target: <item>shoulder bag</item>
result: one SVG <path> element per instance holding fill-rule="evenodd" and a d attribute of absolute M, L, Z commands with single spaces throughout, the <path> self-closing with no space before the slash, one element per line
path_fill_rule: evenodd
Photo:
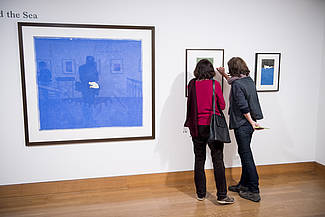
<path fill-rule="evenodd" d="M 217 104 L 220 115 L 217 115 L 215 112 L 215 98 L 216 100 L 215 91 L 215 80 L 211 80 L 213 81 L 213 100 L 213 112 L 211 117 L 210 126 L 210 131 L 209 142 L 217 141 L 225 143 L 229 143 L 231 142 L 229 132 L 228 126 L 223 113 L 220 107 L 218 100 L 217 99 Z"/>

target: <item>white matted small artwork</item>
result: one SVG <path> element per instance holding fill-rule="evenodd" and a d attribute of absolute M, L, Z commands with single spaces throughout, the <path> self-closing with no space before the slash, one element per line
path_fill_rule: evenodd
<path fill-rule="evenodd" d="M 209 60 L 213 65 L 214 69 L 218 68 L 219 67 L 224 67 L 224 49 L 186 49 L 186 53 L 185 80 L 185 96 L 187 97 L 188 95 L 187 90 L 187 86 L 190 80 L 194 78 L 194 72 L 196 65 L 200 60 L 205 59 Z M 216 76 L 213 78 L 218 81 L 223 88 L 223 80 L 220 74 L 216 72 Z"/>
<path fill-rule="evenodd" d="M 279 91 L 279 82 L 280 66 L 280 62 L 281 54 L 279 53 L 256 53 L 255 64 L 255 80 L 256 88 L 258 92 L 274 92 Z"/>

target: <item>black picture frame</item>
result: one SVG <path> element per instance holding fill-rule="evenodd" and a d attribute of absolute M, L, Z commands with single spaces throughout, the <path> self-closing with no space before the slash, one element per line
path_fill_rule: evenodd
<path fill-rule="evenodd" d="M 141 26 L 109 25 L 77 24 L 47 23 L 18 22 L 18 34 L 20 57 L 23 108 L 25 137 L 25 142 L 26 146 L 50 145 L 67 144 L 105 142 L 143 140 L 150 140 L 155 139 L 155 26 Z M 97 33 L 99 34 L 98 38 L 110 39 L 110 34 L 116 35 L 120 34 L 124 37 L 139 40 L 146 48 L 142 54 L 143 62 L 139 61 L 142 65 L 136 68 L 141 68 L 144 77 L 142 87 L 144 92 L 139 96 L 143 97 L 143 125 L 134 131 L 136 127 L 129 130 L 121 127 L 106 127 L 75 129 L 65 129 L 55 130 L 51 132 L 41 132 L 37 123 L 39 115 L 33 114 L 37 109 L 37 82 L 37 66 L 35 62 L 35 55 L 33 47 L 33 37 L 41 35 L 50 35 L 54 32 L 63 32 L 61 37 L 68 37 L 80 34 L 88 38 L 88 32 L 93 37 L 97 37 Z M 69 79 L 65 78 L 60 80 L 69 80 L 70 84 L 73 79 L 69 77 Z M 139 33 L 141 36 L 133 36 Z M 107 67 L 108 71 L 111 68 Z M 57 33 L 55 35 L 61 34 Z"/>
<path fill-rule="evenodd" d="M 185 97 L 189 96 L 188 95 L 187 86 L 190 80 L 194 77 L 193 73 L 195 68 L 195 66 L 198 61 L 199 60 L 204 58 L 213 60 L 212 63 L 215 69 L 218 67 L 224 67 L 224 49 L 185 49 Z M 223 91 L 223 84 L 224 82 L 222 76 L 218 73 L 216 73 L 216 75 L 213 79 L 217 80 L 221 85 Z"/>
<path fill-rule="evenodd" d="M 255 79 L 254 79 L 256 87 L 257 92 L 275 92 L 279 91 L 280 79 L 281 53 L 256 53 L 255 56 Z"/>

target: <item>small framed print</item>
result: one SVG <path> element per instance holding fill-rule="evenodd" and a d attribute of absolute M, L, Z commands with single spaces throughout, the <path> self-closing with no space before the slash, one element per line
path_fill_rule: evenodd
<path fill-rule="evenodd" d="M 75 72 L 75 67 L 74 60 L 70 59 L 63 59 L 62 62 L 63 70 L 62 70 L 64 74 L 74 74 Z"/>
<path fill-rule="evenodd" d="M 194 78 L 194 72 L 196 65 L 200 60 L 205 59 L 209 60 L 213 65 L 214 69 L 218 68 L 219 67 L 224 67 L 224 49 L 186 49 L 186 64 L 185 69 L 186 67 L 185 78 L 185 94 L 186 98 L 188 96 L 187 89 L 188 82 L 193 78 Z M 217 75 L 213 78 L 216 80 L 221 84 L 221 87 L 223 87 L 223 81 L 222 76 L 218 73 L 215 74 Z"/>
<path fill-rule="evenodd" d="M 274 92 L 279 91 L 279 83 L 280 65 L 281 53 L 256 53 L 255 62 L 255 80 L 256 88 L 258 92 Z"/>
<path fill-rule="evenodd" d="M 123 68 L 122 63 L 122 59 L 112 59 L 111 62 L 111 73 L 116 74 L 118 74 L 123 73 L 122 66 Z"/>

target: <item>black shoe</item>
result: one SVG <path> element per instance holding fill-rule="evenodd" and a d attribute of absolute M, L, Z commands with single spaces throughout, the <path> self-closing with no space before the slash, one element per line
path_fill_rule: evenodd
<path fill-rule="evenodd" d="M 205 193 L 204 195 L 202 194 L 197 194 L 197 198 L 196 196 L 197 200 L 202 201 L 204 201 L 206 197 Z"/>
<path fill-rule="evenodd" d="M 205 199 L 205 197 L 201 197 L 197 196 L 197 200 L 200 201 L 204 201 Z"/>
<path fill-rule="evenodd" d="M 239 193 L 241 191 L 246 191 L 249 189 L 247 187 L 240 185 L 242 184 L 238 184 L 236 185 L 230 186 L 229 185 L 228 190 L 234 192 L 238 192 Z"/>
<path fill-rule="evenodd" d="M 224 197 L 226 198 L 221 199 L 217 199 L 217 202 L 220 204 L 232 204 L 236 201 L 233 200 L 235 199 L 229 196 Z"/>
<path fill-rule="evenodd" d="M 259 193 L 255 193 L 248 191 L 240 191 L 239 194 L 239 196 L 245 199 L 250 200 L 255 202 L 259 202 L 261 199 L 260 195 Z"/>

